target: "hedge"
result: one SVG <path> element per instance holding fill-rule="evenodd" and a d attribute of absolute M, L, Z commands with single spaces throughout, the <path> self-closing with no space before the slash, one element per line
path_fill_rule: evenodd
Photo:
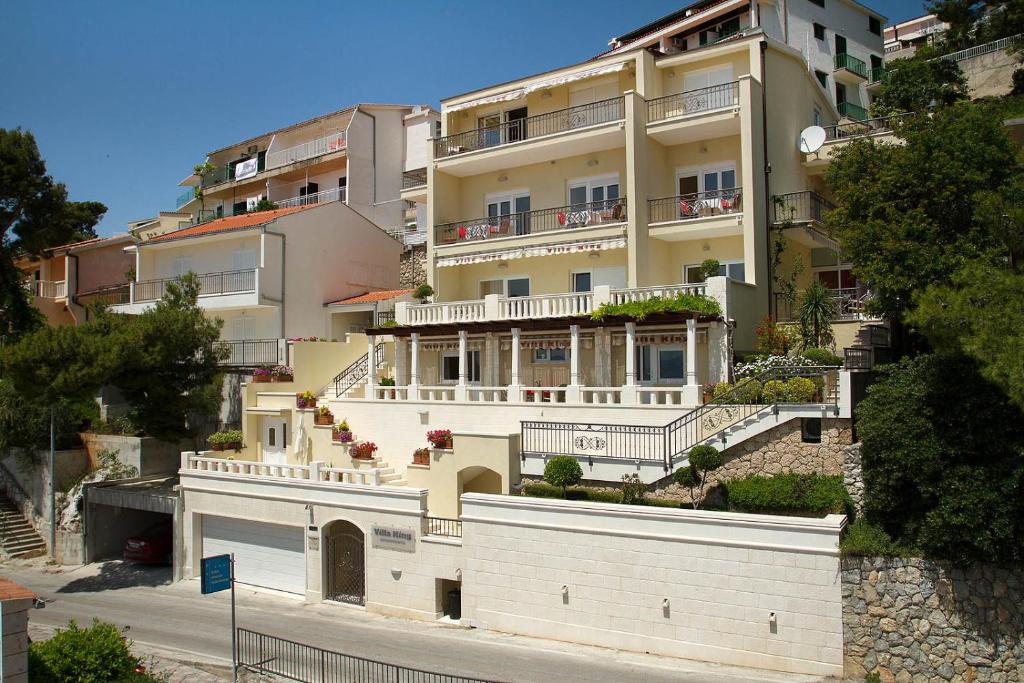
<path fill-rule="evenodd" d="M 755 475 L 723 482 L 729 510 L 756 513 L 810 515 L 822 516 L 830 513 L 854 515 L 852 501 L 843 484 L 842 475 L 826 476 L 815 474 L 798 474 L 788 473 L 768 477 Z"/>

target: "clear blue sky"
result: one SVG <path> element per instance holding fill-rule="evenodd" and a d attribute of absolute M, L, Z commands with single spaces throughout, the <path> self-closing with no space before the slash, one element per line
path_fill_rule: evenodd
<path fill-rule="evenodd" d="M 174 208 L 179 182 L 209 150 L 361 101 L 436 104 L 443 97 L 582 60 L 602 51 L 608 39 L 683 6 L 687 0 L 625 0 L 478 2 L 376 0 L 372 2 L 276 2 L 157 1 L 49 2 L 45 0 L 4 0 L 0 28 L 0 128 L 22 127 L 34 132 L 51 175 L 67 184 L 72 200 L 100 200 L 110 208 L 100 227 L 101 235 L 124 231 L 126 222 Z M 862 0 L 895 22 L 923 13 L 921 0 Z"/>

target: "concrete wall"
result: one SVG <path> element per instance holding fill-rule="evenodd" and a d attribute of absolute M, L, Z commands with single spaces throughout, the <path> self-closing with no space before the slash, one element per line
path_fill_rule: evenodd
<path fill-rule="evenodd" d="M 119 460 L 123 465 L 136 467 L 137 477 L 176 472 L 180 463 L 180 451 L 188 447 L 188 443 L 174 444 L 158 440 L 151 437 L 138 437 L 81 433 L 81 437 L 92 467 L 98 466 L 98 452 L 103 451 L 117 451 Z"/>
<path fill-rule="evenodd" d="M 1013 89 L 1012 72 L 1021 66 L 1016 57 L 1005 51 L 997 51 L 957 62 L 967 79 L 969 91 L 972 98 L 977 98 L 991 96 L 1005 96 Z"/>
<path fill-rule="evenodd" d="M 23 513 L 31 511 L 36 527 L 44 536 L 43 525 L 48 531 L 50 515 L 49 494 L 49 471 L 48 452 L 40 451 L 35 456 L 35 465 L 30 468 L 21 468 L 15 455 L 9 453 L 3 457 L 0 475 L 6 480 L 9 476 L 27 496 L 31 503 L 28 509 L 23 509 Z M 63 450 L 55 452 L 56 473 L 55 484 L 58 492 L 65 489 L 89 471 L 91 463 L 86 449 Z"/>

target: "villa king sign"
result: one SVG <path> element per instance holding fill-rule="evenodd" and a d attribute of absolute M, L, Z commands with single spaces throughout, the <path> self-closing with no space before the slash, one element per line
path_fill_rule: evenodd
<path fill-rule="evenodd" d="M 371 528 L 371 543 L 373 548 L 396 550 L 406 552 L 415 552 L 415 532 L 411 529 L 380 526 L 375 524 Z"/>

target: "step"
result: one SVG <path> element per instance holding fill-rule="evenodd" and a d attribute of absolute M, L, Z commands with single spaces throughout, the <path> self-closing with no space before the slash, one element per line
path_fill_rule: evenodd
<path fill-rule="evenodd" d="M 390 474 L 381 477 L 380 479 L 381 483 L 388 484 L 393 484 L 399 481 L 404 481 L 401 474 Z"/>
<path fill-rule="evenodd" d="M 18 530 L 5 533 L 3 537 L 3 542 L 15 541 L 20 539 L 38 537 L 37 532 L 31 528 L 24 528 Z"/>

